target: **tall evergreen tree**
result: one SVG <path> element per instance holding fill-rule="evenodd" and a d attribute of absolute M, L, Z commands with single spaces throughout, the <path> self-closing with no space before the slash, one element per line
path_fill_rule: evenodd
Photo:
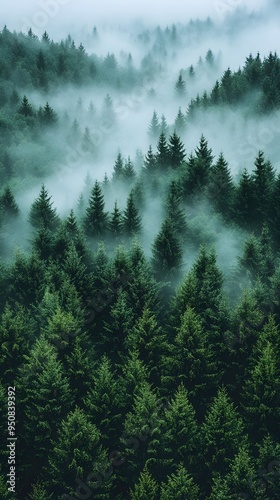
<path fill-rule="evenodd" d="M 85 491 L 85 486 L 87 489 L 87 493 L 94 494 L 94 498 L 101 500 L 107 496 L 112 484 L 110 477 L 105 480 L 104 475 L 108 469 L 109 463 L 105 449 L 101 445 L 101 434 L 96 425 L 91 423 L 85 413 L 77 407 L 62 421 L 58 431 L 58 435 L 57 440 L 52 442 L 52 449 L 49 455 L 48 476 L 48 480 L 50 491 L 54 491 L 57 497 L 69 495 L 74 496 L 76 491 Z"/>
<path fill-rule="evenodd" d="M 38 198 L 34 201 L 31 207 L 29 215 L 29 221 L 34 228 L 38 229 L 43 228 L 51 230 L 55 230 L 59 224 L 59 219 L 56 211 L 53 207 L 53 202 L 51 202 L 51 196 L 48 195 L 48 192 L 43 184 Z"/>
<path fill-rule="evenodd" d="M 128 196 L 126 207 L 123 213 L 122 222 L 122 226 L 124 234 L 128 236 L 138 235 L 141 231 L 141 218 L 135 205 L 133 194 L 134 193 L 130 193 L 129 198 Z"/>
<path fill-rule="evenodd" d="M 199 497 L 199 488 L 194 482 L 192 478 L 182 464 L 180 464 L 175 472 L 168 476 L 166 483 L 161 483 L 161 491 L 160 500 L 167 500 L 171 499 L 178 500 L 186 500 L 184 499 L 193 500 L 197 500 Z"/>
<path fill-rule="evenodd" d="M 184 146 L 176 132 L 175 131 L 171 137 L 170 136 L 169 143 L 169 148 L 170 164 L 173 169 L 178 169 L 181 165 L 186 155 L 185 156 L 185 151 Z"/>
<path fill-rule="evenodd" d="M 232 207 L 234 196 L 235 190 L 229 166 L 227 162 L 224 157 L 223 153 L 221 153 L 216 163 L 212 168 L 210 172 L 209 179 L 209 184 L 207 193 L 208 197 L 213 205 L 217 211 L 227 218 L 232 215 Z"/>
<path fill-rule="evenodd" d="M 180 73 L 176 82 L 175 87 L 175 96 L 179 99 L 181 100 L 185 98 L 186 96 L 186 84 L 183 78 L 182 73 Z"/>
<path fill-rule="evenodd" d="M 153 266 L 157 276 L 162 279 L 168 276 L 176 276 L 178 273 L 178 269 L 182 260 L 182 250 L 179 238 L 176 231 L 173 226 L 172 222 L 166 218 L 161 227 L 161 229 L 154 241 L 152 249 L 153 255 Z"/>
<path fill-rule="evenodd" d="M 108 225 L 108 214 L 104 211 L 105 205 L 104 196 L 100 187 L 99 181 L 95 181 L 94 187 L 92 189 L 89 201 L 89 203 L 84 220 L 84 228 L 87 235 L 97 237 L 103 236 L 106 234 Z"/>
<path fill-rule="evenodd" d="M 157 152 L 156 156 L 157 164 L 158 168 L 163 171 L 166 171 L 167 169 L 170 165 L 170 154 L 168 144 L 166 138 L 165 132 L 161 132 L 157 145 Z"/>

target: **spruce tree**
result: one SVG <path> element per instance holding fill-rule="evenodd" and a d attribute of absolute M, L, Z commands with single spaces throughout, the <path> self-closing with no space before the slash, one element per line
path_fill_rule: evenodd
<path fill-rule="evenodd" d="M 197 454 L 198 436 L 198 427 L 195 414 L 193 407 L 189 401 L 188 394 L 183 385 L 180 385 L 166 408 L 164 409 L 163 414 L 158 420 L 157 424 L 152 434 L 152 438 L 149 447 L 149 460 L 148 462 L 155 477 L 160 479 L 163 473 L 166 477 L 171 474 L 175 467 L 183 463 L 186 468 L 191 471 L 195 469 L 194 460 Z"/>
<path fill-rule="evenodd" d="M 228 472 L 230 463 L 239 450 L 241 445 L 246 445 L 247 441 L 244 424 L 237 410 L 231 401 L 225 389 L 221 388 L 212 403 L 206 415 L 201 431 L 201 452 L 205 466 L 205 471 L 208 477 L 212 476 L 217 472 L 223 474 Z"/>
<path fill-rule="evenodd" d="M 48 229 L 52 231 L 58 228 L 59 223 L 59 219 L 56 210 L 52 207 L 54 202 L 51 202 L 51 196 L 48 195 L 48 192 L 43 184 L 38 198 L 34 201 L 31 207 L 29 215 L 29 221 L 36 230 L 41 228 Z"/>
<path fill-rule="evenodd" d="M 180 464 L 177 469 L 174 473 L 167 477 L 167 482 L 161 484 L 161 491 L 160 500 L 170 500 L 171 498 L 175 500 L 197 500 L 199 497 L 199 490 L 198 486 L 194 483 L 193 479 L 187 471 L 183 464 Z"/>
<path fill-rule="evenodd" d="M 186 96 L 186 84 L 183 78 L 182 73 L 180 73 L 176 82 L 175 87 L 175 96 L 179 99 L 181 100 L 185 98 Z"/>
<path fill-rule="evenodd" d="M 133 490 L 130 490 L 130 496 L 131 500 L 156 500 L 158 497 L 158 491 L 159 487 L 156 481 L 152 477 L 147 468 L 148 467 L 144 467 L 144 469 L 141 473 L 138 481 L 135 486 Z"/>
<path fill-rule="evenodd" d="M 165 132 L 161 132 L 157 145 L 157 151 L 156 158 L 158 169 L 166 173 L 166 171 L 170 165 L 170 154 L 168 144 L 166 138 Z"/>
<path fill-rule="evenodd" d="M 86 214 L 84 220 L 84 227 L 85 231 L 88 236 L 98 237 L 103 236 L 106 234 L 108 226 L 108 214 L 104 211 L 105 205 L 104 197 L 98 181 L 95 181 L 94 187 L 92 189 L 89 201 L 89 204 L 86 210 Z"/>
<path fill-rule="evenodd" d="M 150 139 L 154 141 L 155 141 L 158 139 L 160 132 L 160 125 L 158 116 L 156 112 L 154 110 L 151 122 L 149 128 L 148 134 Z"/>
<path fill-rule="evenodd" d="M 184 159 L 186 155 L 185 156 L 185 151 L 184 146 L 176 132 L 174 132 L 172 136 L 169 139 L 169 145 L 168 143 L 169 150 L 170 164 L 172 169 L 177 169 L 181 166 Z"/>
<path fill-rule="evenodd" d="M 127 200 L 126 207 L 123 213 L 122 220 L 122 228 L 125 235 L 130 237 L 139 234 L 141 231 L 141 218 L 135 205 L 133 193 L 131 192 Z"/>
<path fill-rule="evenodd" d="M 121 153 L 119 152 L 116 160 L 114 165 L 113 174 L 113 181 L 120 181 L 123 179 L 124 161 Z"/>
<path fill-rule="evenodd" d="M 106 451 L 101 444 L 101 434 L 96 425 L 91 423 L 84 411 L 77 407 L 69 413 L 59 426 L 57 439 L 52 441 L 52 448 L 49 454 L 48 461 L 47 476 L 50 490 L 55 492 L 56 498 L 68 495 L 74 496 L 76 491 L 78 496 L 87 489 L 87 493 L 93 494 L 97 500 L 101 500 L 107 497 L 112 485 L 111 478 L 105 476 L 109 466 L 109 462 Z"/>
<path fill-rule="evenodd" d="M 121 420 L 122 412 L 119 395 L 118 386 L 116 375 L 107 356 L 103 356 L 95 368 L 93 376 L 92 385 L 89 389 L 84 401 L 87 412 L 92 423 L 95 424 L 101 433 L 100 443 L 107 448 L 121 431 Z"/>
<path fill-rule="evenodd" d="M 165 219 L 158 234 L 155 239 L 152 247 L 153 257 L 152 263 L 156 274 L 161 280 L 167 277 L 176 276 L 178 273 L 179 267 L 182 261 L 182 250 L 179 237 L 172 223 L 169 219 Z"/>
<path fill-rule="evenodd" d="M 122 232 L 122 215 L 120 210 L 118 207 L 117 202 L 115 202 L 114 207 L 109 223 L 109 235 L 115 238 L 117 238 L 121 236 Z"/>
<path fill-rule="evenodd" d="M 232 214 L 232 207 L 234 196 L 235 190 L 229 166 L 227 162 L 224 157 L 223 153 L 221 153 L 216 163 L 212 168 L 210 172 L 209 179 L 209 183 L 207 193 L 207 195 L 217 212 L 221 214 L 226 218 L 229 218 Z"/>

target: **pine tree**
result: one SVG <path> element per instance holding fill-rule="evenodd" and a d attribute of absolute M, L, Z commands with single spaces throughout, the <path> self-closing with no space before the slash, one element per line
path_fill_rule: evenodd
<path fill-rule="evenodd" d="M 250 372 L 250 378 L 244 383 L 244 406 L 251 430 L 253 436 L 256 430 L 264 437 L 268 432 L 278 440 L 280 435 L 279 431 L 280 415 L 280 385 L 278 357 L 274 346 L 268 341 L 266 346 L 264 346 Z"/>
<path fill-rule="evenodd" d="M 181 381 L 188 390 L 189 398 L 196 410 L 198 418 L 201 419 L 205 412 L 206 406 L 211 400 L 216 392 L 217 386 L 216 366 L 214 362 L 211 346 L 207 341 L 207 335 L 203 329 L 201 320 L 194 310 L 188 307 L 181 319 L 181 324 L 176 330 L 176 335 L 167 355 L 163 362 L 164 369 L 163 382 L 169 387 L 176 387 Z"/>
<path fill-rule="evenodd" d="M 106 477 L 106 472 L 109 466 L 109 462 L 107 457 L 107 453 L 101 445 L 101 434 L 95 425 L 91 423 L 86 415 L 80 408 L 76 407 L 73 411 L 68 414 L 59 427 L 57 440 L 52 442 L 52 449 L 49 455 L 49 462 L 47 471 L 50 488 L 54 490 L 57 496 L 66 495 L 80 495 L 80 491 L 84 492 L 86 487 L 88 492 L 98 500 L 104 499 L 108 494 L 112 485 L 110 477 Z"/>
<path fill-rule="evenodd" d="M 202 441 L 201 445 L 202 455 L 206 466 L 205 470 L 207 475 L 213 475 L 214 471 L 222 473 L 228 472 L 230 462 L 238 452 L 241 446 L 247 444 L 247 438 L 244 432 L 244 424 L 239 414 L 227 394 L 226 390 L 223 387 L 218 393 L 209 409 L 202 427 L 201 434 Z"/>
<path fill-rule="evenodd" d="M 163 414 L 158 420 L 158 422 L 152 434 L 152 438 L 149 447 L 149 460 L 148 462 L 155 477 L 159 479 L 163 475 L 170 475 L 173 471 L 175 467 L 182 463 L 189 470 L 194 469 L 194 458 L 197 454 L 198 436 L 198 428 L 193 407 L 189 401 L 187 392 L 183 385 L 180 385 L 168 405 L 164 410 Z"/>
<path fill-rule="evenodd" d="M 111 307 L 109 317 L 105 320 L 99 346 L 100 352 L 105 353 L 114 364 L 115 366 L 119 367 L 124 362 L 127 351 L 127 347 L 125 344 L 125 340 L 133 325 L 133 312 L 129 304 L 126 290 L 119 289 L 117 293 L 116 302 Z"/>
<path fill-rule="evenodd" d="M 177 98 L 181 100 L 185 98 L 186 98 L 186 84 L 183 78 L 182 73 L 180 73 L 175 85 L 175 94 Z"/>
<path fill-rule="evenodd" d="M 48 195 L 48 192 L 43 184 L 38 198 L 34 201 L 31 207 L 29 215 L 29 221 L 35 229 L 43 228 L 51 230 L 55 230 L 59 224 L 59 219 L 57 214 L 56 209 L 52 208 L 53 202 L 51 202 L 51 196 Z"/>
<path fill-rule="evenodd" d="M 208 197 L 217 211 L 225 217 L 228 218 L 232 215 L 232 207 L 235 191 L 229 166 L 222 153 L 221 153 L 216 163 L 212 168 L 210 172 L 209 179 L 209 183 L 207 193 Z"/>
<path fill-rule="evenodd" d="M 169 139 L 169 146 L 168 144 L 169 150 L 170 164 L 173 169 L 178 169 L 181 165 L 184 160 L 185 156 L 185 151 L 184 146 L 176 132 L 174 132 L 172 136 Z"/>
<path fill-rule="evenodd" d="M 279 247 L 280 239 L 280 175 L 278 175 L 275 181 L 274 186 L 272 190 L 271 197 L 271 201 L 269 209 L 269 226 L 271 230 L 272 235 L 275 242 L 275 246 Z"/>
<path fill-rule="evenodd" d="M 134 193 L 130 193 L 129 198 L 128 196 L 126 207 L 123 213 L 122 222 L 122 226 L 124 234 L 131 237 L 131 236 L 139 234 L 141 231 L 141 218 L 135 205 L 133 194 Z"/>
<path fill-rule="evenodd" d="M 28 100 L 26 96 L 24 95 L 19 109 L 19 113 L 25 117 L 28 117 L 33 116 L 34 112 L 33 113 L 33 109 Z"/>
<path fill-rule="evenodd" d="M 246 229 L 252 228 L 254 220 L 255 214 L 255 202 L 254 183 L 252 177 L 248 173 L 247 169 L 245 169 L 242 174 L 241 178 L 237 187 L 236 192 L 234 203 L 234 212 L 235 210 L 234 218 L 238 224 L 242 227 Z"/>
<path fill-rule="evenodd" d="M 156 112 L 154 110 L 151 122 L 149 127 L 148 134 L 150 138 L 150 139 L 154 141 L 158 139 L 160 132 L 160 125 L 158 116 Z"/>
<path fill-rule="evenodd" d="M 117 158 L 115 162 L 113 173 L 113 181 L 121 181 L 123 178 L 124 162 L 121 154 L 119 151 Z"/>
<path fill-rule="evenodd" d="M 149 442 L 154 434 L 159 422 L 160 407 L 160 403 L 157 398 L 156 394 L 149 384 L 144 383 L 140 389 L 136 392 L 132 411 L 126 414 L 124 426 L 124 432 L 121 438 L 121 443 L 124 454 L 127 458 L 128 477 L 130 481 L 130 485 L 135 484 L 137 478 L 139 473 L 143 468 L 148 457 Z"/>
<path fill-rule="evenodd" d="M 190 195 L 194 195 L 198 194 L 203 193 L 205 189 L 208 184 L 210 175 L 213 158 L 212 154 L 212 150 L 208 148 L 208 143 L 202 134 L 199 145 L 195 151 L 195 156 L 191 155 L 188 162 L 188 167 L 187 174 L 185 182 L 185 188 L 186 194 Z"/>
<path fill-rule="evenodd" d="M 153 150 L 151 145 L 150 145 L 146 156 L 144 161 L 144 165 L 145 171 L 149 176 L 153 176 L 157 173 L 156 172 L 157 163 L 155 155 L 153 154 Z"/>
<path fill-rule="evenodd" d="M 9 224 L 19 216 L 20 211 L 13 194 L 10 188 L 6 187 L 4 191 L 4 192 L 0 198 L 0 207 L 2 210 L 2 215 L 3 219 L 2 219 L 5 224 Z"/>
<path fill-rule="evenodd" d="M 129 330 L 125 342 L 128 351 L 132 352 L 137 351 L 139 358 L 147 367 L 149 371 L 149 381 L 157 386 L 160 381 L 160 368 L 162 355 L 167 350 L 167 344 L 165 335 L 158 323 L 154 314 L 150 311 L 148 307 L 145 307 L 142 315 L 135 324 L 133 328 Z"/>
<path fill-rule="evenodd" d="M 255 212 L 254 216 L 256 221 L 258 225 L 266 222 L 268 213 L 268 209 L 270 205 L 273 185 L 274 184 L 275 174 L 270 163 L 265 160 L 263 151 L 259 151 L 258 155 L 255 161 L 255 168 L 252 173 L 252 177 L 254 188 L 254 196 L 256 201 Z"/>
<path fill-rule="evenodd" d="M 0 341 L 1 345 L 0 350 L 0 363 L 3 383 L 10 382 L 15 378 L 17 371 L 23 360 L 24 355 L 28 353 L 28 348 L 34 340 L 35 332 L 35 325 L 30 313 L 27 309 L 20 305 L 16 305 L 13 309 L 7 304 L 2 314 L 0 326 Z"/>
<path fill-rule="evenodd" d="M 92 137 L 91 136 L 90 131 L 88 127 L 86 127 L 82 138 L 82 146 L 81 144 L 82 149 L 85 153 L 89 153 L 93 154 L 95 150 L 95 149 Z"/>
<path fill-rule="evenodd" d="M 21 403 L 18 410 L 20 416 L 19 433 L 21 441 L 25 445 L 21 450 L 28 448 L 30 452 L 28 456 L 24 460 L 24 466 L 21 472 L 22 482 L 26 484 L 28 476 L 28 484 L 32 483 L 38 476 L 42 472 L 42 468 L 46 465 L 48 454 L 51 448 L 51 439 L 55 440 L 59 428 L 58 424 L 66 414 L 70 404 L 70 396 L 69 383 L 63 372 L 62 365 L 57 359 L 57 354 L 56 349 L 49 344 L 45 339 L 41 337 L 36 341 L 20 371 L 20 377 L 17 382 L 18 389 Z"/>
<path fill-rule="evenodd" d="M 158 485 L 151 475 L 145 466 L 144 469 L 141 473 L 139 479 L 134 488 L 134 490 L 130 490 L 130 498 L 133 500 L 156 500 L 158 497 L 158 489 L 159 489 Z"/>
<path fill-rule="evenodd" d="M 170 155 L 169 148 L 167 143 L 166 136 L 164 132 L 161 132 L 159 138 L 157 145 L 157 151 L 156 158 L 158 169 L 166 173 L 166 171 L 170 165 Z"/>
<path fill-rule="evenodd" d="M 178 235 L 180 235 L 184 239 L 187 229 L 186 212 L 183 206 L 182 195 L 181 197 L 180 189 L 177 183 L 173 180 L 170 185 L 168 191 L 166 205 L 165 210 L 166 214 L 166 218 L 169 219 Z"/>
<path fill-rule="evenodd" d="M 153 266 L 157 276 L 162 279 L 168 276 L 176 276 L 178 273 L 178 269 L 181 263 L 182 257 L 182 251 L 179 238 L 176 231 L 173 226 L 172 222 L 167 218 L 163 223 L 160 231 L 154 241 L 152 249 L 153 255 Z"/>
<path fill-rule="evenodd" d="M 46 126 L 53 126 L 57 123 L 58 119 L 58 115 L 55 112 L 50 106 L 48 102 L 47 102 L 42 111 L 40 118 L 41 123 Z"/>
<path fill-rule="evenodd" d="M 122 372 L 119 379 L 120 391 L 123 393 L 124 403 L 128 412 L 132 410 L 133 401 L 135 396 L 141 389 L 144 384 L 148 382 L 148 370 L 145 364 L 139 359 L 139 355 L 138 351 L 130 352 L 125 361 L 121 366 Z"/>
<path fill-rule="evenodd" d="M 105 205 L 104 197 L 98 181 L 96 181 L 90 195 L 89 203 L 84 220 L 84 227 L 85 231 L 88 236 L 93 236 L 98 237 L 106 235 L 108 224 L 108 214 L 104 211 Z"/>
<path fill-rule="evenodd" d="M 168 133 L 168 126 L 165 115 L 164 114 L 161 116 L 160 131 L 161 135 L 162 133 L 166 136 Z"/>
<path fill-rule="evenodd" d="M 181 110 L 181 107 L 180 107 L 177 115 L 175 121 L 174 128 L 176 133 L 179 134 L 185 132 L 186 126 L 186 119 L 184 115 Z"/>
<path fill-rule="evenodd" d="M 122 232 L 122 217 L 121 212 L 118 207 L 117 202 L 115 202 L 114 207 L 109 223 L 109 234 L 115 238 L 117 238 L 121 236 Z"/>
<path fill-rule="evenodd" d="M 216 475 L 213 479 L 213 486 L 209 500 L 216 500 L 244 498 L 250 498 L 258 500 L 267 500 L 265 484 L 262 482 L 261 478 L 258 478 L 254 463 L 250 456 L 246 446 L 241 446 L 231 463 L 229 472 L 222 478 L 220 474 Z"/>
<path fill-rule="evenodd" d="M 136 172 L 135 172 L 133 164 L 131 160 L 130 155 L 125 163 L 123 170 L 123 178 L 127 183 L 131 184 L 134 180 L 136 176 Z"/>
<path fill-rule="evenodd" d="M 199 497 L 199 488 L 194 482 L 192 478 L 188 473 L 183 464 L 180 464 L 175 472 L 170 475 L 167 479 L 167 483 L 161 484 L 161 491 L 160 500 L 170 500 L 171 498 L 175 500 L 197 500 Z"/>
<path fill-rule="evenodd" d="M 121 417 L 122 410 L 120 405 L 118 385 L 115 373 L 113 372 L 111 364 L 107 356 L 103 356 L 94 371 L 92 385 L 85 399 L 85 406 L 91 422 L 97 426 L 101 433 L 100 443 L 106 447 L 109 447 L 115 437 L 120 434 Z"/>

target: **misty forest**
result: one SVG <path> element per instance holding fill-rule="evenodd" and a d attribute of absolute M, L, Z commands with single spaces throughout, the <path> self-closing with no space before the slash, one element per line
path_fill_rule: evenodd
<path fill-rule="evenodd" d="M 7 436 L 7 388 L 16 387 L 16 491 L 7 488 L 8 454 L 5 438 L 1 453 L 0 498 L 25 500 L 97 499 L 168 500 L 267 500 L 280 498 L 280 171 L 279 145 L 280 129 L 280 59 L 274 46 L 267 49 L 256 33 L 263 19 L 257 12 L 245 18 L 236 12 L 219 25 L 209 18 L 167 25 L 95 26 L 77 35 L 71 34 L 62 39 L 50 32 L 16 31 L 5 25 L 0 33 L 0 340 L 0 434 Z M 248 29 L 255 33 L 254 52 L 238 43 Z"/>

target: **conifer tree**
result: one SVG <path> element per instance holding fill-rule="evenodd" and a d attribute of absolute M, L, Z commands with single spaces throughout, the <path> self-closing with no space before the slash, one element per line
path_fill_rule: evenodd
<path fill-rule="evenodd" d="M 108 214 L 104 211 L 105 205 L 104 197 L 98 181 L 95 181 L 94 187 L 92 189 L 89 201 L 89 203 L 84 220 L 84 225 L 85 231 L 88 236 L 100 237 L 105 235 L 107 231 L 108 223 Z"/>
<path fill-rule="evenodd" d="M 154 314 L 146 307 L 143 311 L 142 315 L 135 324 L 133 328 L 128 331 L 127 337 L 125 343 L 128 351 L 132 352 L 137 351 L 139 358 L 147 367 L 149 371 L 149 379 L 151 383 L 158 385 L 160 381 L 160 371 L 161 359 L 164 352 L 166 352 L 167 344 L 165 335 L 158 323 Z"/>
<path fill-rule="evenodd" d="M 16 219 L 19 215 L 20 211 L 13 194 L 10 188 L 6 187 L 4 191 L 4 192 L 0 198 L 0 207 L 2 211 L 3 222 L 7 224 L 12 221 Z"/>
<path fill-rule="evenodd" d="M 123 158 L 120 152 L 119 152 L 116 160 L 115 163 L 113 171 L 113 180 L 116 181 L 121 181 L 123 178 L 124 163 Z"/>
<path fill-rule="evenodd" d="M 160 125 L 158 116 L 156 112 L 154 110 L 151 122 L 149 128 L 148 134 L 150 138 L 150 139 L 154 141 L 158 139 L 160 132 Z"/>
<path fill-rule="evenodd" d="M 129 198 L 128 196 L 126 207 L 123 213 L 122 220 L 122 228 L 125 235 L 129 236 L 138 235 L 141 231 L 141 218 L 135 205 L 133 194 L 134 193 L 130 193 Z"/>
<path fill-rule="evenodd" d="M 130 490 L 130 498 L 133 500 L 156 500 L 158 497 L 158 491 L 159 487 L 156 481 L 153 479 L 146 466 L 145 466 L 143 471 L 141 473 L 139 479 L 134 488 L 134 490 Z"/>
<path fill-rule="evenodd" d="M 187 230 L 186 213 L 185 209 L 183 207 L 182 197 L 180 191 L 178 184 L 173 180 L 170 185 L 168 191 L 166 205 L 165 209 L 166 213 L 166 218 L 169 219 L 178 235 L 180 235 L 184 239 Z"/>
<path fill-rule="evenodd" d="M 59 428 L 58 423 L 66 414 L 70 404 L 70 396 L 69 383 L 63 372 L 62 366 L 57 357 L 56 348 L 52 346 L 42 337 L 36 341 L 20 371 L 20 377 L 17 383 L 19 391 L 21 404 L 18 409 L 21 416 L 21 422 L 19 425 L 19 434 L 24 445 L 24 447 L 28 446 L 30 453 L 24 460 L 25 467 L 22 470 L 23 481 L 27 479 L 25 475 L 32 476 L 27 480 L 32 483 L 42 471 L 42 467 L 46 465 L 48 454 L 51 448 L 51 439 L 55 440 Z"/>
<path fill-rule="evenodd" d="M 197 500 L 199 497 L 199 490 L 198 486 L 194 483 L 193 479 L 182 464 L 180 464 L 177 469 L 174 473 L 167 477 L 167 482 L 161 484 L 161 491 L 160 500 L 170 500 L 171 498 L 175 500 Z"/>
<path fill-rule="evenodd" d="M 230 464 L 229 472 L 223 477 L 219 474 L 214 477 L 212 490 L 208 500 L 222 500 L 226 498 L 230 499 L 239 498 L 253 498 L 257 500 L 268 500 L 266 493 L 266 489 L 265 485 L 261 479 L 257 474 L 254 463 L 250 455 L 246 446 L 241 446 L 239 450 Z"/>
<path fill-rule="evenodd" d="M 208 189 L 207 193 L 208 197 L 215 208 L 222 215 L 227 218 L 232 215 L 232 207 L 234 196 L 235 190 L 230 171 L 229 166 L 227 162 L 224 157 L 223 153 L 221 153 L 216 163 L 212 168 L 210 172 Z"/>
<path fill-rule="evenodd" d="M 225 389 L 221 388 L 218 393 L 208 411 L 201 430 L 202 434 L 201 436 L 202 440 L 201 445 L 203 460 L 205 460 L 206 474 L 211 476 L 215 472 L 223 473 L 228 472 L 230 462 L 238 452 L 241 446 L 247 444 L 247 438 L 244 432 L 244 424 L 238 412 L 231 401 Z"/>
<path fill-rule="evenodd" d="M 26 96 L 24 95 L 19 109 L 19 113 L 25 117 L 28 117 L 33 116 L 34 112 L 33 113 L 33 109 L 28 100 Z"/>
<path fill-rule="evenodd" d="M 169 146 L 168 144 L 169 150 L 170 164 L 173 169 L 177 169 L 181 166 L 184 159 L 186 155 L 185 156 L 185 151 L 184 146 L 176 132 L 174 132 L 172 136 L 169 139 Z"/>
<path fill-rule="evenodd" d="M 173 469 L 181 463 L 190 471 L 194 469 L 194 460 L 197 454 L 198 436 L 198 428 L 193 407 L 189 401 L 187 392 L 183 385 L 180 385 L 168 405 L 164 410 L 163 415 L 159 418 L 158 423 L 153 432 L 151 441 L 149 447 L 149 460 L 148 462 L 155 477 L 159 479 L 163 474 L 168 475 L 172 473 Z"/>
<path fill-rule="evenodd" d="M 185 98 L 186 96 L 186 84 L 184 80 L 181 71 L 176 82 L 175 87 L 175 96 L 179 99 L 181 100 Z"/>
<path fill-rule="evenodd" d="M 159 233 L 155 238 L 152 249 L 153 255 L 153 267 L 158 277 L 162 279 L 168 276 L 176 276 L 182 260 L 182 251 L 179 238 L 175 229 L 172 223 L 169 219 L 165 219 L 162 225 Z"/>
<path fill-rule="evenodd" d="M 156 174 L 156 171 L 157 163 L 155 155 L 153 154 L 153 150 L 151 145 L 150 145 L 146 156 L 144 162 L 145 173 L 146 171 L 150 177 Z"/>
<path fill-rule="evenodd" d="M 186 119 L 182 111 L 180 106 L 178 113 L 176 117 L 174 126 L 176 133 L 180 135 L 180 134 L 184 132 L 186 127 Z"/>
<path fill-rule="evenodd" d="M 268 341 L 266 346 L 264 346 L 250 372 L 250 378 L 245 381 L 243 394 L 244 398 L 243 405 L 248 418 L 251 431 L 253 436 L 257 429 L 261 436 L 265 436 L 268 432 L 278 440 L 280 435 L 279 431 L 280 415 L 280 387 L 279 366 L 277 354 L 273 345 Z"/>
<path fill-rule="evenodd" d="M 165 172 L 167 170 L 170 165 L 170 154 L 168 144 L 166 138 L 165 132 L 161 132 L 159 138 L 157 145 L 157 153 L 156 155 L 157 165 L 159 169 L 160 170 Z"/>
<path fill-rule="evenodd" d="M 95 424 L 92 424 L 86 414 L 79 408 L 77 407 L 68 414 L 59 427 L 56 441 L 53 441 L 53 446 L 49 455 L 48 474 L 48 482 L 50 486 L 50 491 L 54 490 L 57 496 L 68 495 L 74 496 L 76 491 L 80 495 L 80 491 L 84 493 L 86 487 L 88 492 L 98 500 L 106 498 L 112 484 L 110 477 L 105 480 L 103 476 L 107 471 L 109 464 L 106 451 L 101 445 L 101 434 Z"/>
<path fill-rule="evenodd" d="M 120 210 L 118 207 L 117 202 L 115 202 L 114 207 L 109 223 L 109 232 L 110 236 L 117 238 L 122 235 L 122 215 Z"/>
<path fill-rule="evenodd" d="M 59 224 L 59 219 L 56 211 L 53 207 L 53 202 L 51 202 L 51 196 L 48 195 L 48 192 L 43 184 L 38 198 L 34 201 L 31 207 L 29 215 L 29 221 L 34 228 L 37 229 L 43 228 L 51 230 L 56 230 Z"/>
<path fill-rule="evenodd" d="M 247 169 L 245 169 L 242 174 L 241 178 L 237 187 L 236 192 L 234 203 L 234 209 L 235 213 L 234 218 L 238 224 L 240 224 L 242 228 L 248 229 L 252 228 L 254 220 L 255 215 L 254 210 L 255 204 L 255 200 L 254 183 L 252 177 L 248 173 Z"/>
<path fill-rule="evenodd" d="M 106 447 L 110 447 L 112 440 L 120 433 L 121 415 L 121 411 L 117 381 L 115 373 L 107 356 L 103 356 L 94 371 L 92 385 L 89 390 L 85 399 L 85 404 L 89 417 L 93 424 L 95 424 L 101 432 L 100 442 Z"/>
<path fill-rule="evenodd" d="M 135 172 L 133 164 L 131 160 L 130 155 L 125 163 L 123 170 L 123 178 L 126 182 L 131 183 L 132 183 L 136 176 L 136 172 Z"/>

